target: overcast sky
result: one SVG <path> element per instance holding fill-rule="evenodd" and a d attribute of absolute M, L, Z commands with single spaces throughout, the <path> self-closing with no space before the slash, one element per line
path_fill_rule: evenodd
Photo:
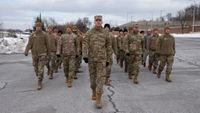
<path fill-rule="evenodd" d="M 25 29 L 31 27 L 31 29 L 34 22 L 34 18 L 41 12 L 43 18 L 48 18 L 52 17 L 60 24 L 65 23 L 71 21 L 76 21 L 80 17 L 89 17 L 90 20 L 93 21 L 93 16 L 99 14 L 103 15 L 103 19 L 104 23 L 109 23 L 113 25 L 119 25 L 123 24 L 127 22 L 127 16 L 129 21 L 131 20 L 135 21 L 143 19 L 149 19 L 153 18 L 155 19 L 161 15 L 165 15 L 170 12 L 175 15 L 177 11 L 186 7 L 193 3 L 188 0 L 0 0 L 0 23 L 4 22 L 3 23 L 3 28 L 14 28 Z"/>

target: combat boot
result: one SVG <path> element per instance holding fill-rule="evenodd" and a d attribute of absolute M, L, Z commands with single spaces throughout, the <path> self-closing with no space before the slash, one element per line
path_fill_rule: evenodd
<path fill-rule="evenodd" d="M 38 80 L 38 83 L 37 90 L 41 90 L 43 86 L 42 85 L 42 81 L 40 80 Z"/>
<path fill-rule="evenodd" d="M 166 81 L 168 82 L 172 82 L 171 77 L 171 75 L 167 74 L 166 75 Z"/>
<path fill-rule="evenodd" d="M 156 69 L 155 67 L 153 70 L 153 74 L 157 74 Z"/>
<path fill-rule="evenodd" d="M 92 88 L 92 100 L 96 100 L 96 90 L 93 90 Z"/>
<path fill-rule="evenodd" d="M 110 85 L 110 81 L 112 81 L 108 78 L 106 78 L 105 85 Z"/>
<path fill-rule="evenodd" d="M 78 79 L 76 73 L 74 77 L 75 80 Z"/>
<path fill-rule="evenodd" d="M 72 86 L 72 81 L 70 80 L 68 80 L 67 83 L 68 88 L 71 88 Z"/>
<path fill-rule="evenodd" d="M 102 108 L 102 104 L 101 99 L 102 93 L 96 93 L 96 106 L 99 110 L 100 109 Z"/>
<path fill-rule="evenodd" d="M 139 84 L 137 77 L 138 76 L 134 76 L 133 83 L 135 84 Z"/>

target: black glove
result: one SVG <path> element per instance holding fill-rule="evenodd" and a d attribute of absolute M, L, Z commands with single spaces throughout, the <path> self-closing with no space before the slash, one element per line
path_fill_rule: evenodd
<path fill-rule="evenodd" d="M 88 63 L 88 58 L 84 57 L 83 59 L 85 63 Z"/>
<path fill-rule="evenodd" d="M 106 62 L 106 67 L 109 66 L 109 62 Z"/>
<path fill-rule="evenodd" d="M 28 56 L 28 53 L 26 52 L 23 54 L 26 56 Z"/>
<path fill-rule="evenodd" d="M 77 58 L 80 56 L 76 55 L 76 59 Z"/>
<path fill-rule="evenodd" d="M 126 53 L 127 56 L 130 56 L 130 53 Z"/>
<path fill-rule="evenodd" d="M 61 57 L 58 53 L 57 56 L 57 57 Z"/>

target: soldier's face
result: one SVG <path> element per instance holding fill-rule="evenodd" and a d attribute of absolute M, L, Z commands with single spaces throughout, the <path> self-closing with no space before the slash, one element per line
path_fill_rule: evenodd
<path fill-rule="evenodd" d="M 107 26 L 105 29 L 108 33 L 110 30 Z"/>
<path fill-rule="evenodd" d="M 155 29 L 154 34 L 158 34 L 159 33 L 157 29 L 156 31 Z"/>
<path fill-rule="evenodd" d="M 102 20 L 103 19 L 96 19 L 94 23 L 95 23 L 95 27 L 101 27 L 103 23 Z"/>
<path fill-rule="evenodd" d="M 40 26 L 36 26 L 36 31 L 41 31 L 42 30 Z"/>
<path fill-rule="evenodd" d="M 170 29 L 166 29 L 165 32 L 166 33 L 170 33 Z"/>
<path fill-rule="evenodd" d="M 48 28 L 48 32 L 51 33 L 53 32 L 53 29 L 52 28 Z"/>
<path fill-rule="evenodd" d="M 72 29 L 68 27 L 67 26 L 66 31 L 67 33 L 71 33 L 72 31 Z"/>

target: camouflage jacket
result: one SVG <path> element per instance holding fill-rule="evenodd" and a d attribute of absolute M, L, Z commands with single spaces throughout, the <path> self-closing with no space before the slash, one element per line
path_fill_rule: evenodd
<path fill-rule="evenodd" d="M 98 61 L 100 62 L 105 61 L 109 62 L 110 61 L 110 57 L 112 54 L 111 41 L 109 37 L 109 33 L 104 30 L 103 28 L 97 29 L 94 28 L 92 29 L 86 33 L 86 34 L 83 41 L 83 57 L 85 57 L 89 58 L 89 61 Z"/>
<path fill-rule="evenodd" d="M 77 33 L 76 36 L 76 41 L 77 45 L 76 43 L 77 47 L 77 54 L 80 55 L 81 55 L 82 51 L 82 47 L 83 37 L 80 33 Z"/>
<path fill-rule="evenodd" d="M 57 50 L 57 40 L 58 40 L 56 36 L 54 35 L 56 34 L 50 33 L 47 34 L 48 37 L 50 49 L 50 52 L 56 52 Z"/>
<path fill-rule="evenodd" d="M 32 54 L 32 55 L 37 56 L 48 55 L 50 51 L 49 45 L 48 38 L 46 33 L 42 31 L 38 31 L 40 32 L 35 32 L 32 34 L 31 35 L 29 38 L 29 40 L 25 50 L 25 53 L 28 53 L 30 49 Z"/>
<path fill-rule="evenodd" d="M 172 35 L 168 34 L 164 34 L 159 40 L 158 46 L 158 50 L 159 54 L 164 55 L 175 55 L 175 39 Z"/>
<path fill-rule="evenodd" d="M 68 33 L 64 34 L 63 34 L 58 42 L 57 53 L 55 54 L 62 54 L 64 56 L 73 56 L 77 55 L 77 48 L 76 35 L 72 33 L 70 34 L 66 34 Z"/>
<path fill-rule="evenodd" d="M 130 34 L 126 35 L 126 47 L 125 52 L 130 54 L 133 55 L 141 55 L 143 52 L 143 41 L 144 39 L 140 36 L 142 35 L 132 33 L 128 33 Z"/>
<path fill-rule="evenodd" d="M 159 35 L 152 35 L 149 39 L 148 45 L 150 46 L 148 47 L 150 51 L 157 51 L 157 47 L 159 42 Z"/>

